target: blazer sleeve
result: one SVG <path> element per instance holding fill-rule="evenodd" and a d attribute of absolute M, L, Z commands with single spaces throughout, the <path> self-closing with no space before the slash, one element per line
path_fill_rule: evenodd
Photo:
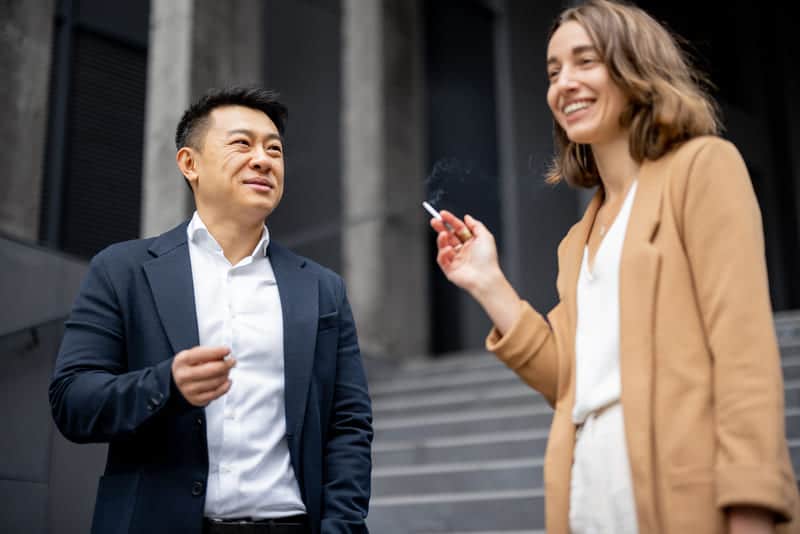
<path fill-rule="evenodd" d="M 323 510 L 320 530 L 326 534 L 347 533 L 367 533 L 366 519 L 371 489 L 371 444 L 373 436 L 371 404 L 368 392 L 366 376 L 362 363 L 355 325 L 343 282 L 339 278 L 338 299 L 340 315 L 337 362 L 331 417 L 328 429 L 324 460 L 325 466 L 323 484 Z"/>
<path fill-rule="evenodd" d="M 496 327 L 491 330 L 486 340 L 486 348 L 518 374 L 522 380 L 543 395 L 551 406 L 556 406 L 558 383 L 558 354 L 555 335 L 552 325 L 559 323 L 561 314 L 565 312 L 561 302 L 548 314 L 548 321 L 535 311 L 527 301 L 521 301 L 519 318 L 502 337 Z"/>
<path fill-rule="evenodd" d="M 783 390 L 780 359 L 775 335 L 768 287 L 761 216 L 744 161 L 735 147 L 727 141 L 713 139 L 698 150 L 690 164 L 685 189 L 683 224 L 684 241 L 696 287 L 698 301 L 713 361 L 714 401 L 717 444 L 715 483 L 718 506 L 748 505 L 769 508 L 780 519 L 789 519 L 796 489 L 785 440 Z"/>
<path fill-rule="evenodd" d="M 65 437 L 76 442 L 107 442 L 134 432 L 163 409 L 169 399 L 172 381 L 171 374 L 171 358 L 155 366 L 135 371 L 128 371 L 126 359 L 123 322 L 120 304 L 106 269 L 105 256 L 101 253 L 93 259 L 68 319 L 49 388 L 49 396 L 54 422 Z"/>

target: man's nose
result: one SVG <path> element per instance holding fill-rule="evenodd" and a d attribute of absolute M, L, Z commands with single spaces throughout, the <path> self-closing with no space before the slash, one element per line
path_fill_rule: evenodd
<path fill-rule="evenodd" d="M 270 159 L 265 148 L 257 145 L 254 149 L 251 155 L 250 165 L 254 168 L 260 170 L 267 170 L 270 165 Z"/>

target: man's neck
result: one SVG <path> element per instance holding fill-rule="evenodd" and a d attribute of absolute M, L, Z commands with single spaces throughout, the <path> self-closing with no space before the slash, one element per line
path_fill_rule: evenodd
<path fill-rule="evenodd" d="M 199 205 L 196 210 L 208 231 L 221 247 L 224 255 L 231 265 L 235 265 L 244 258 L 252 254 L 263 233 L 264 219 L 245 220 L 222 216 L 210 210 L 205 210 Z"/>

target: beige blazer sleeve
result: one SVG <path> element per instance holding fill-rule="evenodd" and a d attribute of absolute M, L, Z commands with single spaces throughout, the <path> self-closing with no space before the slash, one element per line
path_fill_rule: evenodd
<path fill-rule="evenodd" d="M 526 302 L 521 301 L 521 314 L 510 330 L 502 336 L 496 328 L 491 329 L 486 341 L 486 348 L 512 369 L 529 385 L 541 393 L 552 407 L 556 404 L 558 385 L 558 354 L 556 338 L 550 324 L 558 323 L 564 307 L 559 303 L 548 315 L 549 323 Z"/>
<path fill-rule="evenodd" d="M 673 197 L 673 206 L 683 206 L 683 213 L 677 218 L 683 222 L 683 239 L 691 267 L 697 297 L 713 362 L 714 411 L 718 445 L 716 459 L 716 493 L 719 507 L 741 504 L 767 507 L 783 518 L 791 515 L 794 481 L 791 471 L 787 470 L 781 366 L 775 335 L 767 280 L 761 216 L 745 164 L 736 148 L 726 141 L 714 139 L 698 151 L 685 172 L 675 172 L 684 176 L 685 182 L 670 192 L 674 195 L 683 195 L 682 201 Z"/>

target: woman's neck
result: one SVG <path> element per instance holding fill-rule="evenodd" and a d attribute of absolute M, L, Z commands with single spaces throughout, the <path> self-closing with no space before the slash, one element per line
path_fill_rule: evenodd
<path fill-rule="evenodd" d="M 627 133 L 610 142 L 592 145 L 592 150 L 605 193 L 606 202 L 614 202 L 623 197 L 638 174 L 640 166 L 630 155 L 628 136 Z"/>

